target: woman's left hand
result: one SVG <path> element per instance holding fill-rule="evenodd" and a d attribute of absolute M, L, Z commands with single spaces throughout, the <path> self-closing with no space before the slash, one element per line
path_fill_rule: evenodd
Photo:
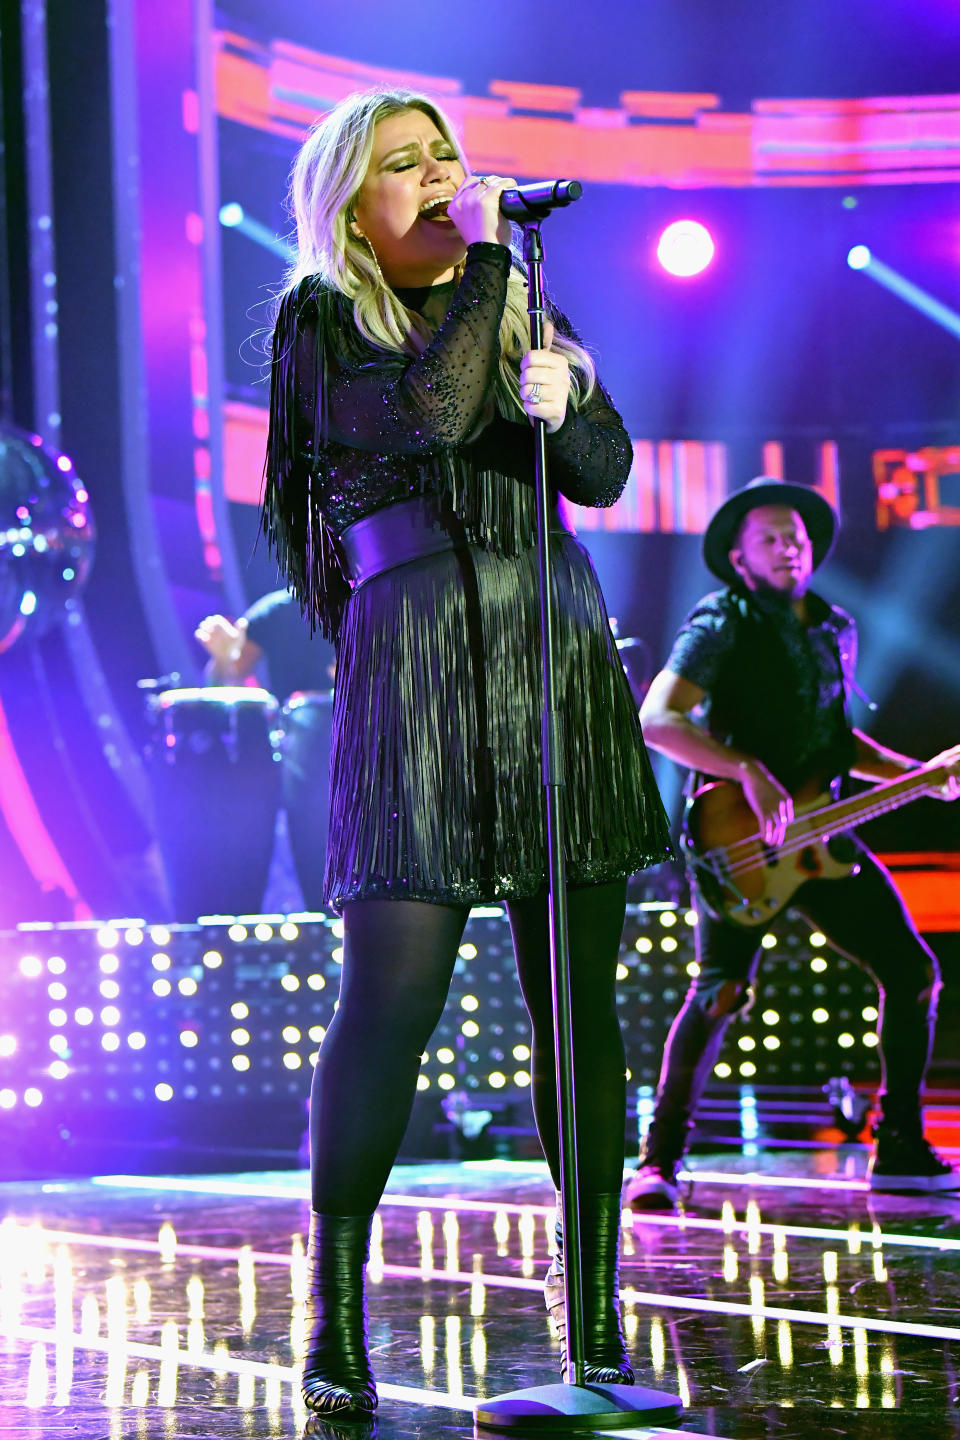
<path fill-rule="evenodd" d="M 544 321 L 544 348 L 530 351 L 522 357 L 520 369 L 520 391 L 523 408 L 531 419 L 538 418 L 544 420 L 548 432 L 553 433 L 562 425 L 565 417 L 569 393 L 569 367 L 566 358 L 551 351 L 555 327 L 550 321 Z"/>

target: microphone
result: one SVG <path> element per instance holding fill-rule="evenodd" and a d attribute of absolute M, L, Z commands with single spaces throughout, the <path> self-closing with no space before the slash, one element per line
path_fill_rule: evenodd
<path fill-rule="evenodd" d="M 499 207 L 500 213 L 508 219 L 520 222 L 531 219 L 543 218 L 553 209 L 565 207 L 581 197 L 583 188 L 579 181 L 561 179 L 540 181 L 501 191 Z"/>

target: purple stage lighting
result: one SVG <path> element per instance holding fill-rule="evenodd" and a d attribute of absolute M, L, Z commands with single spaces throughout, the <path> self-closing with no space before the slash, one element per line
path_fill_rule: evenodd
<path fill-rule="evenodd" d="M 670 223 L 662 233 L 657 244 L 657 258 L 662 267 L 671 275 L 686 278 L 702 273 L 711 262 L 715 253 L 714 241 L 706 227 L 699 222 L 691 219 L 683 219 Z"/>

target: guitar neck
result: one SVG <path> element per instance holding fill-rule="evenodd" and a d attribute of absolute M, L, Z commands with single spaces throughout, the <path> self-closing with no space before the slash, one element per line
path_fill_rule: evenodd
<path fill-rule="evenodd" d="M 832 833 L 865 823 L 913 801 L 946 779 L 945 767 L 921 767 L 895 780 L 883 782 L 865 793 L 836 803 L 819 810 L 812 815 L 801 816 L 787 830 L 787 837 L 813 832 Z"/>

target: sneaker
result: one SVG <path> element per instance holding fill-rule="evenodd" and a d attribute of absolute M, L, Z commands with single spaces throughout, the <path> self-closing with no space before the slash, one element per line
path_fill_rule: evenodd
<path fill-rule="evenodd" d="M 960 1173 L 942 1159 L 922 1136 L 902 1136 L 894 1132 L 884 1133 L 881 1129 L 877 1136 L 876 1151 L 868 1166 L 867 1177 L 871 1190 L 892 1193 L 932 1193 L 960 1189 Z"/>
<path fill-rule="evenodd" d="M 640 1165 L 627 1182 L 624 1193 L 625 1202 L 633 1211 L 672 1210 L 676 1208 L 679 1200 L 679 1186 L 675 1166 L 648 1163 Z"/>

